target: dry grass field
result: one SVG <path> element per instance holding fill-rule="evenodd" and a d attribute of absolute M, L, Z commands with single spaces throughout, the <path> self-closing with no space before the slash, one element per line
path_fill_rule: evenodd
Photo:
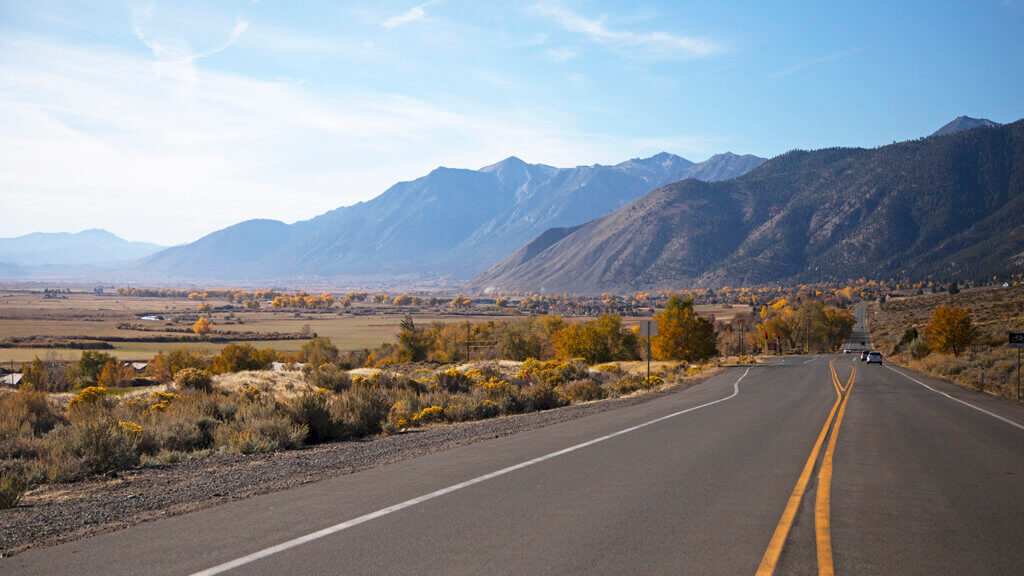
<path fill-rule="evenodd" d="M 10 338 L 49 337 L 56 339 L 97 340 L 154 336 L 178 337 L 186 334 L 161 330 L 168 329 L 189 329 L 198 314 L 199 301 L 169 298 L 131 297 L 74 292 L 65 299 L 45 299 L 39 291 L 0 290 L 0 342 Z M 346 313 L 338 310 L 301 312 L 276 310 L 245 311 L 216 309 L 230 303 L 210 299 L 214 312 L 205 315 L 214 323 L 214 331 L 256 332 L 261 334 L 306 332 L 331 339 L 340 349 L 349 350 L 375 347 L 385 342 L 393 341 L 406 310 L 368 304 L 361 305 Z M 115 348 L 104 351 L 126 360 L 146 360 L 159 352 L 182 346 L 219 352 L 225 342 L 110 342 Z M 78 349 L 0 347 L 0 363 L 31 361 L 35 356 L 57 360 L 75 360 L 82 354 Z M 307 339 L 267 340 L 256 337 L 237 340 L 249 342 L 260 348 L 268 347 L 285 352 L 296 352 Z M 439 321 L 447 323 L 465 321 L 468 317 L 429 310 L 412 310 L 417 323 Z M 145 327 L 147 331 L 117 328 L 123 322 Z M 469 317 L 475 323 L 499 316 L 474 315 Z M 163 315 L 164 321 L 139 320 L 145 315 Z"/>
<path fill-rule="evenodd" d="M 0 289 L 0 342 L 15 338 L 43 338 L 55 340 L 102 341 L 112 339 L 191 336 L 190 327 L 199 314 L 198 308 L 202 301 L 184 299 L 126 296 L 115 294 L 96 295 L 90 292 L 77 291 L 54 298 L 45 298 L 41 290 Z M 260 334 L 307 334 L 330 338 L 340 350 L 372 349 L 386 342 L 393 342 L 404 314 L 410 311 L 418 324 L 436 321 L 446 323 L 508 318 L 508 313 L 493 307 L 480 307 L 470 316 L 455 313 L 443 307 L 431 309 L 412 309 L 358 302 L 351 310 L 304 311 L 263 309 L 258 311 L 245 311 L 225 300 L 206 300 L 215 310 L 205 315 L 214 323 L 213 331 L 254 332 L 258 334 L 234 340 L 287 353 L 297 352 L 308 339 L 264 339 Z M 183 346 L 217 353 L 227 342 L 165 342 L 109 341 L 113 348 L 103 351 L 124 360 L 144 361 L 158 353 Z M 7 365 L 31 361 L 35 356 L 52 361 L 73 361 L 81 356 L 80 349 L 53 347 L 0 347 L 0 363 Z M 738 312 L 749 311 L 748 306 L 697 305 L 696 309 L 702 315 L 728 321 Z M 622 319 L 625 328 L 639 325 L 640 318 L 627 317 Z M 118 326 L 128 323 L 146 330 L 125 329 Z M 162 316 L 165 320 L 140 320 L 144 316 Z M 593 318 L 566 318 L 571 321 L 589 320 Z"/>
<path fill-rule="evenodd" d="M 959 294 L 940 293 L 893 299 L 881 304 L 876 303 L 868 309 L 868 322 L 874 347 L 885 354 L 890 361 L 928 374 L 944 378 L 967 388 L 982 389 L 982 369 L 985 374 L 984 389 L 987 393 L 1016 399 L 1017 351 L 1009 348 L 1007 343 L 1009 331 L 1024 331 L 1024 286 L 1005 287 L 986 287 L 962 290 Z M 967 308 L 980 335 L 974 345 L 959 357 L 943 354 L 932 353 L 916 360 L 909 353 L 890 354 L 907 329 L 915 327 L 921 335 L 935 308 L 943 304 L 950 304 Z"/>

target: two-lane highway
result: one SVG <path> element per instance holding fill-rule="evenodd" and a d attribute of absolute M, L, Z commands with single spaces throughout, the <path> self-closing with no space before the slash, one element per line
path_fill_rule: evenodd
<path fill-rule="evenodd" d="M 145 574 L 149 573 L 328 574 L 430 573 L 435 574 L 564 574 L 569 573 L 754 574 L 763 564 L 809 462 L 812 470 L 778 549 L 773 574 L 814 573 L 820 570 L 822 510 L 818 494 L 828 476 L 827 535 L 836 574 L 955 574 L 1024 573 L 1024 556 L 1017 546 L 1023 517 L 1024 449 L 1024 409 L 951 389 L 911 373 L 921 384 L 888 367 L 861 364 L 851 356 L 785 358 L 776 365 L 728 370 L 699 386 L 643 404 L 386 466 L 2 560 L 0 573 Z M 977 410 L 923 386 L 923 382 L 985 410 Z"/>

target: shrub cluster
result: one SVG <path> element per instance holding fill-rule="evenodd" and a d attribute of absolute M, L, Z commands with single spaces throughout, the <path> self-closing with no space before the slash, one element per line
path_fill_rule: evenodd
<path fill-rule="evenodd" d="M 212 374 L 203 369 L 191 368 L 184 368 L 176 373 L 174 377 L 175 384 L 182 390 L 209 391 L 212 389 Z"/>
<path fill-rule="evenodd" d="M 220 451 L 248 454 L 291 449 L 314 443 L 360 438 L 381 433 L 393 433 L 434 423 L 457 422 L 546 409 L 613 396 L 660 385 L 661 379 L 623 375 L 622 369 L 590 370 L 582 359 L 540 361 L 530 358 L 514 369 L 487 362 L 469 369 L 413 367 L 406 374 L 379 370 L 368 376 L 352 375 L 341 367 L 341 358 L 321 341 L 310 354 L 324 361 L 319 365 L 307 364 L 302 373 L 310 389 L 290 397 L 277 397 L 272 389 L 259 381 L 224 393 L 207 369 L 188 365 L 175 373 L 173 388 L 125 400 L 101 386 L 84 387 L 64 408 L 50 401 L 44 392 L 27 388 L 0 397 L 0 504 L 14 506 L 29 483 L 74 481 L 89 475 L 114 472 L 138 466 L 174 462 L 189 454 Z M 178 359 L 194 357 L 176 354 Z"/>

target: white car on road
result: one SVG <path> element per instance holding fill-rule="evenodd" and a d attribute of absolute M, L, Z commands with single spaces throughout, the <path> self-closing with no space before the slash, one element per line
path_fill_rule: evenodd
<path fill-rule="evenodd" d="M 881 353 L 876 351 L 872 351 L 868 353 L 866 361 L 867 364 L 876 363 L 881 365 L 883 362 Z"/>

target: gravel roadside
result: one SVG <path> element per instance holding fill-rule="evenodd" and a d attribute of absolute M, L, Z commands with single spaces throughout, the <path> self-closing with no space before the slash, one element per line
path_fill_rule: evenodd
<path fill-rule="evenodd" d="M 572 405 L 558 409 L 421 429 L 413 433 L 374 437 L 365 440 L 318 445 L 299 450 L 263 455 L 216 454 L 188 459 L 177 464 L 126 471 L 115 478 L 99 477 L 69 484 L 46 485 L 30 491 L 15 508 L 0 511 L 0 556 L 9 556 L 26 550 L 54 545 L 123 528 L 160 518 L 182 514 L 232 501 L 286 489 L 366 469 L 623 407 L 647 402 L 691 387 L 714 375 L 719 370 L 710 370 L 681 384 L 661 390 L 625 397 Z"/>

